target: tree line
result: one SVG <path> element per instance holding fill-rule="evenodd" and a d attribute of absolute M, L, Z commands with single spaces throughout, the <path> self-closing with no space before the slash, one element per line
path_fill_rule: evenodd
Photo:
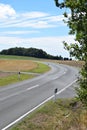
<path fill-rule="evenodd" d="M 16 47 L 15 48 L 11 48 L 2 50 L 0 53 L 2 55 L 13 55 L 22 56 L 26 56 L 40 58 L 48 59 L 61 60 L 72 60 L 66 57 L 64 58 L 61 56 L 55 56 L 48 54 L 44 51 L 42 49 L 30 48 Z"/>

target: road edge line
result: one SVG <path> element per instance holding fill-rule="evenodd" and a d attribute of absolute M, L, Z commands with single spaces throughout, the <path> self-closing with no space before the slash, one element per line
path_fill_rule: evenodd
<path fill-rule="evenodd" d="M 51 96 L 38 105 L 23 115 L 11 123 L 5 127 L 0 130 L 6 130 L 21 120 L 29 114 L 38 108 L 42 105 L 47 102 L 53 98 L 54 98 L 55 95 L 53 95 Z M 64 88 L 62 89 L 58 92 L 57 91 L 57 95 L 63 92 L 64 91 L 77 81 L 77 79 L 75 80 Z"/>

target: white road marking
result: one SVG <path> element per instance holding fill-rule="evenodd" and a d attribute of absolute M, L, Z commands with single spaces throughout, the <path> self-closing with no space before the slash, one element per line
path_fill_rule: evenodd
<path fill-rule="evenodd" d="M 0 101 L 2 101 L 12 97 L 23 93 L 27 91 L 29 91 L 37 87 L 39 87 L 39 85 L 34 85 L 36 86 L 33 86 L 21 91 L 10 95 L 3 98 L 0 98 Z"/>
<path fill-rule="evenodd" d="M 64 88 L 62 89 L 58 92 L 56 93 L 58 94 L 62 93 L 64 91 L 77 81 L 77 79 L 75 80 Z"/>
<path fill-rule="evenodd" d="M 33 86 L 26 89 L 29 90 L 33 89 L 37 87 L 39 87 L 39 85 L 34 85 L 36 86 Z"/>
<path fill-rule="evenodd" d="M 59 78 L 60 77 L 55 77 L 51 80 L 55 80 Z"/>
<path fill-rule="evenodd" d="M 52 96 L 48 98 L 40 104 L 35 107 L 20 117 L 5 127 L 0 130 L 6 130 L 15 124 L 22 119 L 35 110 L 45 103 L 47 102 L 53 98 L 54 98 L 55 95 L 52 95 Z M 74 80 L 73 82 L 68 85 L 64 88 L 62 89 L 58 92 L 57 91 L 57 95 L 63 92 L 64 91 L 77 81 L 78 80 Z"/>
<path fill-rule="evenodd" d="M 59 78 L 64 75 L 65 75 L 66 72 L 64 72 L 64 73 L 60 75 L 53 78 L 51 79 L 54 80 L 55 80 Z"/>

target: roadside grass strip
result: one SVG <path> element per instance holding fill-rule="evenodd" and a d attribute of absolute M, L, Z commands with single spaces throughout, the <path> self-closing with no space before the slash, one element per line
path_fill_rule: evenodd
<path fill-rule="evenodd" d="M 0 77 L 0 87 L 3 86 L 11 84 L 17 82 L 29 79 L 34 77 L 34 75 L 29 74 L 31 75 L 27 74 L 20 74 L 20 77 L 18 74 L 14 74 L 6 77 Z"/>
<path fill-rule="evenodd" d="M 41 126 L 37 126 L 41 124 L 40 119 L 37 119 L 36 121 L 39 120 L 38 125 L 34 124 L 35 123 L 35 120 L 32 124 L 32 122 L 29 124 L 30 121 L 26 119 L 22 120 L 24 119 L 23 118 L 29 115 L 30 114 L 31 114 L 28 118 L 29 119 L 32 120 L 32 118 L 30 118 L 33 113 L 32 113 L 34 110 L 34 116 L 35 118 L 35 113 L 37 113 L 37 111 L 38 111 L 41 109 L 41 111 L 43 115 L 43 112 L 45 112 L 45 114 L 50 114 L 55 113 L 54 107 L 56 106 L 53 105 L 52 109 L 50 106 L 46 106 L 48 107 L 45 109 L 42 109 L 41 108 L 43 108 L 45 103 L 49 104 L 47 103 L 49 103 L 48 101 L 52 102 L 53 101 L 53 103 L 56 103 L 57 99 L 56 102 L 54 99 L 55 95 L 52 95 L 52 96 L 48 98 L 44 101 L 35 107 L 30 110 L 26 113 L 14 121 L 4 128 L 1 130 L 6 130 L 12 126 L 20 121 L 23 120 L 21 123 L 20 123 L 15 127 L 10 130 L 43 130 L 44 127 L 44 130 L 54 130 L 54 127 L 56 130 L 56 126 L 52 125 L 54 124 L 56 120 L 52 123 L 51 121 L 55 119 L 55 114 L 54 114 L 54 118 L 53 119 L 53 115 L 51 116 L 51 120 L 49 121 L 50 118 L 48 117 L 48 123 L 46 118 L 46 126 L 42 125 L 44 124 L 43 122 Z M 63 123 L 63 120 L 61 123 L 60 120 L 62 118 L 58 118 L 61 126 L 61 127 L 57 129 L 62 130 L 71 130 L 67 128 L 69 128 L 69 125 L 71 126 L 70 124 L 73 123 L 73 121 L 69 123 L 66 128 L 66 123 L 68 124 L 67 122 L 65 122 L 65 126 Z M 72 118 L 74 113 L 72 114 L 71 112 L 67 112 L 69 110 L 65 110 L 67 111 L 64 113 L 64 109 L 66 108 L 65 103 L 64 101 L 64 105 L 65 106 L 61 107 L 61 109 L 63 112 L 62 116 L 63 115 L 66 115 L 65 119 L 64 117 L 65 120 L 66 121 L 66 118 L 72 115 Z M 78 80 L 74 80 L 73 82 L 68 85 L 64 88 L 57 92 L 57 95 L 61 93 L 67 89 Z M 77 107 L 82 108 L 78 106 L 80 105 L 75 101 L 74 104 L 72 101 L 71 106 L 73 111 L 76 109 L 74 108 L 79 108 Z M 64 129 L 61 129 L 63 125 Z M 59 105 L 59 109 L 60 107 L 62 105 Z M 87 123 L 87 119 L 86 121 L 85 125 Z M 28 122 L 28 125 L 25 123 Z M 78 125 L 78 121 L 77 124 L 75 125 Z M 51 109 L 47 109 L 48 108 L 49 108 Z M 58 111 L 60 114 L 59 110 Z M 50 115 L 47 115 L 47 117 L 48 116 Z M 58 126 L 57 123 L 56 125 Z M 76 128 L 72 129 L 73 130 Z M 85 130 L 87 130 L 87 129 L 84 129 Z M 53 100 L 51 100 L 52 98 Z M 66 113 L 68 114 L 64 114 Z M 82 130 L 84 130 L 82 129 L 80 129 Z M 57 108 L 58 110 L 58 107 Z M 77 118 L 77 115 L 76 116 Z M 76 123 L 76 120 L 75 121 Z"/>
<path fill-rule="evenodd" d="M 44 105 L 39 108 L 24 119 L 18 124 L 9 130 L 87 130 L 87 111 L 82 105 L 82 104 L 75 99 L 58 99 L 58 101 L 57 99 L 55 103 L 53 100 L 52 100 L 48 102 Z"/>

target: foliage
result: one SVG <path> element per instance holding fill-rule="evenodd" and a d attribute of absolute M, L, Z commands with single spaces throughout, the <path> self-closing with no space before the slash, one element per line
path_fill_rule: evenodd
<path fill-rule="evenodd" d="M 64 15 L 67 19 L 67 21 L 66 22 L 70 29 L 69 34 L 71 34 L 75 35 L 75 43 L 71 43 L 71 45 L 69 45 L 65 42 L 64 41 L 65 49 L 67 49 L 69 51 L 71 56 L 73 56 L 78 59 L 85 61 L 85 64 L 82 69 L 80 73 L 81 74 L 81 78 L 79 79 L 80 87 L 81 88 L 77 89 L 77 93 L 79 98 L 83 103 L 87 105 L 87 0 L 63 0 L 63 2 L 61 3 L 57 0 L 55 0 L 55 3 L 57 7 L 62 8 L 66 8 L 64 9 L 68 8 L 71 11 L 69 15 L 65 10 Z M 70 15 L 71 13 L 71 17 Z"/>
<path fill-rule="evenodd" d="M 10 48 L 6 50 L 2 50 L 0 53 L 2 55 L 10 55 L 23 56 L 32 57 L 39 58 L 50 59 L 59 60 L 63 60 L 63 57 L 61 56 L 55 56 L 48 54 L 44 51 L 42 49 L 30 48 L 26 48 L 18 47 L 20 48 L 16 47 L 14 48 Z M 65 58 L 68 60 L 69 60 L 69 58 Z"/>

